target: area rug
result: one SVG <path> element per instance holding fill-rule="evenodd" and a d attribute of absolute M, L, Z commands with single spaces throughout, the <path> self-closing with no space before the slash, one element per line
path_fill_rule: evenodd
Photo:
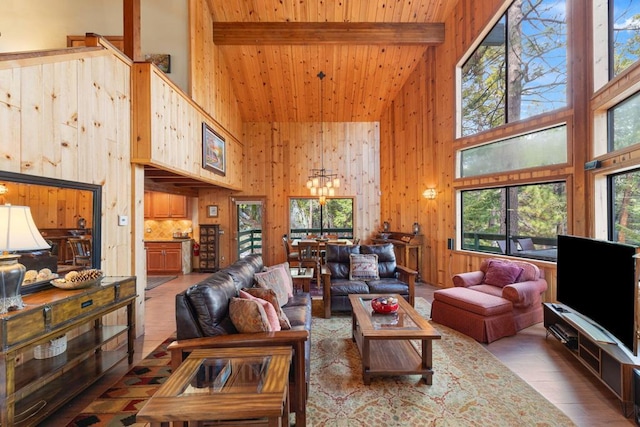
<path fill-rule="evenodd" d="M 334 315 L 330 320 L 320 317 L 321 303 L 314 300 L 314 315 L 312 329 L 311 383 L 307 406 L 307 425 L 312 427 L 327 426 L 456 426 L 574 426 L 570 419 L 474 340 L 446 327 L 435 325 L 443 338 L 434 342 L 433 357 L 434 374 L 433 385 L 425 385 L 420 376 L 374 377 L 368 387 L 362 383 L 360 356 L 351 338 L 351 317 L 347 315 Z M 67 427 L 104 426 L 144 426 L 135 422 L 135 415 L 145 402 L 170 375 L 170 359 L 166 349 L 169 339 L 134 368 L 129 373 L 83 410 Z M 416 298 L 416 308 L 424 317 L 429 318 L 430 306 L 424 298 Z"/>
<path fill-rule="evenodd" d="M 172 276 L 147 276 L 147 284 L 145 288 L 145 290 L 150 290 L 159 286 L 167 282 L 176 278 L 178 277 L 174 275 Z"/>

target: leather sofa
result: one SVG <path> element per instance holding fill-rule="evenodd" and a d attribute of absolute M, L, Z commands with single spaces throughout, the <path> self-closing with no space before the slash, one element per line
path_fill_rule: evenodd
<path fill-rule="evenodd" d="M 172 369 L 176 369 L 192 350 L 202 348 L 290 346 L 293 350 L 292 367 L 290 371 L 289 399 L 291 412 L 296 412 L 296 426 L 304 426 L 306 422 L 306 403 L 309 382 L 310 362 L 311 297 L 309 293 L 295 292 L 282 309 L 291 323 L 291 329 L 272 332 L 241 333 L 234 327 L 229 314 L 229 305 L 232 297 L 237 297 L 241 289 L 254 287 L 254 274 L 264 270 L 262 255 L 252 254 L 237 261 L 228 267 L 218 271 L 182 292 L 176 295 L 176 318 L 177 340 L 169 345 L 172 361 Z"/>
<path fill-rule="evenodd" d="M 332 312 L 351 312 L 351 305 L 349 299 L 349 294 L 398 294 L 404 297 L 413 307 L 415 300 L 415 283 L 417 271 L 408 268 L 397 264 L 393 243 L 365 245 L 337 245 L 327 244 L 326 249 L 326 261 L 321 270 L 322 275 L 324 314 L 326 318 L 330 318 Z M 377 254 L 379 279 L 363 280 L 350 280 L 351 254 Z"/>
<path fill-rule="evenodd" d="M 505 336 L 514 335 L 519 331 L 543 320 L 543 295 L 548 286 L 543 273 L 536 265 L 525 261 L 489 258 L 482 261 L 479 270 L 456 274 L 453 278 L 454 287 L 435 291 L 430 318 L 435 322 L 450 327 L 468 335 L 480 342 L 489 343 Z"/>

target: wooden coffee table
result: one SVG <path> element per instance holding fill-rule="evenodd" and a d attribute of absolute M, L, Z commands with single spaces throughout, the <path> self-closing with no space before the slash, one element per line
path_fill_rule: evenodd
<path fill-rule="evenodd" d="M 214 425 L 235 426 L 242 425 L 280 427 L 289 425 L 289 406 L 288 395 L 289 375 L 292 353 L 291 347 L 270 347 L 266 348 L 227 348 L 194 350 L 188 357 L 145 404 L 136 416 L 136 423 L 148 422 L 153 427 L 186 421 L 192 426 L 201 421 L 220 421 Z"/>
<path fill-rule="evenodd" d="M 421 375 L 426 384 L 432 384 L 432 341 L 442 337 L 401 295 L 391 295 L 398 299 L 399 307 L 396 314 L 380 314 L 374 313 L 371 307 L 371 300 L 375 298 L 390 295 L 368 294 L 350 294 L 349 298 L 352 305 L 352 337 L 359 349 L 362 359 L 363 384 L 370 384 L 371 376 Z M 421 352 L 410 341 L 416 340 L 421 342 Z"/>

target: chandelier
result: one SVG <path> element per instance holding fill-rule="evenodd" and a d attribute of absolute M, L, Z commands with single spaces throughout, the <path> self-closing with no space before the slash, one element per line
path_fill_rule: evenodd
<path fill-rule="evenodd" d="M 312 196 L 318 196 L 320 205 L 325 205 L 327 196 L 332 197 L 335 195 L 335 189 L 340 187 L 340 180 L 337 173 L 332 173 L 332 171 L 324 167 L 324 125 L 323 102 L 323 88 L 322 79 L 326 76 L 321 70 L 317 75 L 320 81 L 320 105 L 321 127 L 320 149 L 321 159 L 321 168 L 317 169 L 311 169 L 306 185 Z"/>

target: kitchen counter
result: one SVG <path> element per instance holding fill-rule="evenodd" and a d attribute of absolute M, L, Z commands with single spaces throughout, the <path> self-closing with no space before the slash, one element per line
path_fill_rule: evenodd
<path fill-rule="evenodd" d="M 192 264 L 192 250 L 193 240 L 190 238 L 150 238 L 143 241 L 146 243 L 176 243 L 181 244 L 181 270 L 182 274 L 186 274 L 191 273 L 193 269 Z M 151 270 L 150 269 L 148 264 L 147 271 Z"/>

